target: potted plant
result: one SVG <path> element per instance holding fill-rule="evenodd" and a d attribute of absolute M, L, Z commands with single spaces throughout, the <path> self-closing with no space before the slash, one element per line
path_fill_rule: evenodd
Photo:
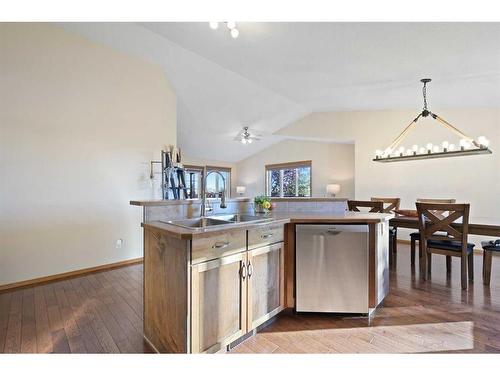
<path fill-rule="evenodd" d="M 268 213 L 269 211 L 272 207 L 270 198 L 266 196 L 262 195 L 260 196 L 256 196 L 254 199 L 254 209 L 255 213 Z"/>

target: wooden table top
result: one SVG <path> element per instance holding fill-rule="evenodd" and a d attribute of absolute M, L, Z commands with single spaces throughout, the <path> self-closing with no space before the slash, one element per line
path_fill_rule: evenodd
<path fill-rule="evenodd" d="M 470 217 L 469 220 L 469 234 L 474 235 L 480 235 L 496 237 L 500 237 L 500 218 L 480 217 Z M 394 227 L 418 229 L 418 217 L 400 216 L 396 216 L 390 220 L 390 225 Z M 460 228 L 462 226 L 461 222 L 456 222 L 450 225 L 454 227 Z"/>

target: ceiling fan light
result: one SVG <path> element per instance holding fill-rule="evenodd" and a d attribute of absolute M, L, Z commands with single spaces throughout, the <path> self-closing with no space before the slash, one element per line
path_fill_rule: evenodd
<path fill-rule="evenodd" d="M 234 28 L 232 29 L 231 29 L 230 33 L 232 37 L 232 38 L 236 39 L 239 35 L 239 31 L 235 28 Z"/>
<path fill-rule="evenodd" d="M 246 138 L 242 138 L 241 141 L 242 144 L 246 144 L 247 143 L 247 139 Z"/>

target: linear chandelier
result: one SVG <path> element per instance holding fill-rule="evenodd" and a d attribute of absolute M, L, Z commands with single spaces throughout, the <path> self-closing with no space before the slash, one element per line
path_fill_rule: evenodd
<path fill-rule="evenodd" d="M 373 161 L 382 162 L 390 162 L 437 158 L 485 154 L 490 154 L 493 152 L 488 148 L 489 142 L 484 136 L 478 137 L 477 141 L 465 134 L 442 118 L 428 110 L 427 104 L 426 87 L 427 83 L 431 82 L 431 78 L 420 79 L 423 84 L 423 110 L 395 139 L 385 150 L 376 150 Z M 415 126 L 420 117 L 428 117 L 428 115 L 456 134 L 461 138 L 458 150 L 455 145 L 445 141 L 442 142 L 442 147 L 428 143 L 424 148 L 414 144 L 410 150 L 403 147 L 398 147 L 405 138 L 410 130 Z"/>

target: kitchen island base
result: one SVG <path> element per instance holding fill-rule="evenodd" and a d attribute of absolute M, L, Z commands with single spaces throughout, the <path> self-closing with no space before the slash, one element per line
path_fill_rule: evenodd
<path fill-rule="evenodd" d="M 224 351 L 251 336 L 271 322 L 282 310 L 292 311 L 295 307 L 295 228 L 297 224 L 362 224 L 368 226 L 367 266 L 367 313 L 373 310 L 383 299 L 388 291 L 388 221 L 391 215 L 377 214 L 347 214 L 332 216 L 273 217 L 270 221 L 258 223 L 229 224 L 208 230 L 196 230 L 180 229 L 168 223 L 162 222 L 143 223 L 144 231 L 144 335 L 146 340 L 155 351 L 161 353 L 214 353 Z"/>

